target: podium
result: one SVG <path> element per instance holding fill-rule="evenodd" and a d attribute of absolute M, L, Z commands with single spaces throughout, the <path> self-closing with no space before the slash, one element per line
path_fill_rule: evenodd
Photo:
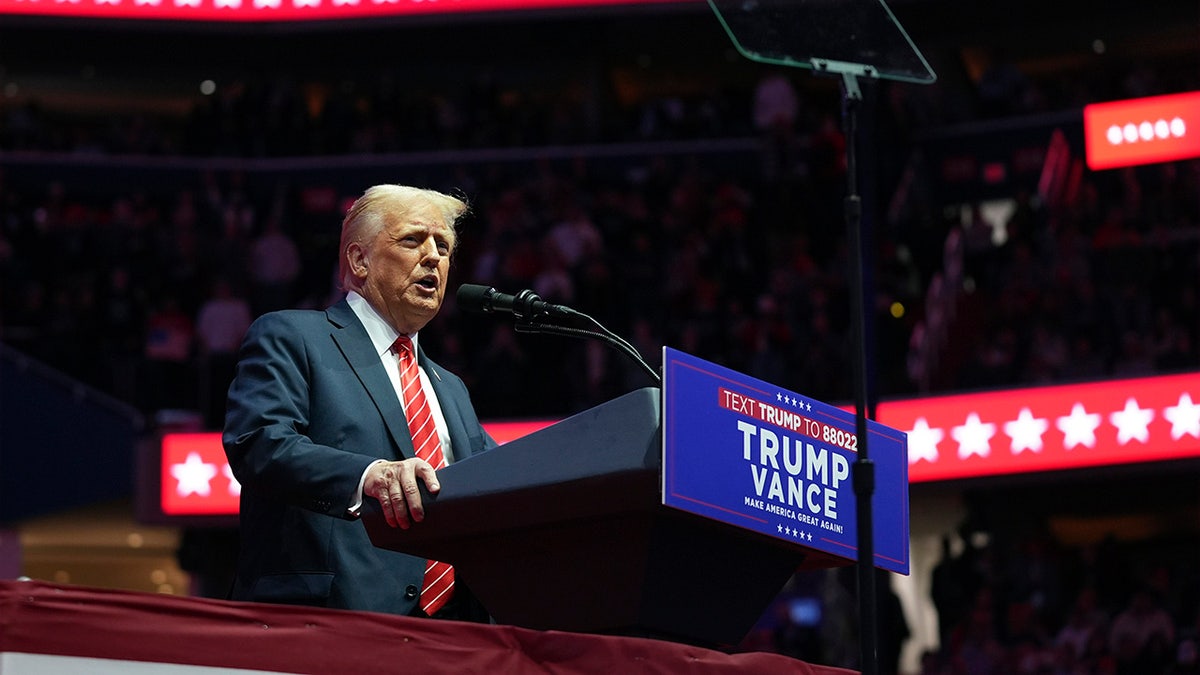
<path fill-rule="evenodd" d="M 646 637 L 703 645 L 734 645 L 741 640 L 795 571 L 849 563 L 808 548 L 662 505 L 661 389 L 644 387 L 497 448 L 439 470 L 441 489 L 436 498 L 424 493 L 426 520 L 410 530 L 391 529 L 370 499 L 363 520 L 372 542 L 378 547 L 454 563 L 458 578 L 472 590 L 498 623 L 529 628 Z"/>

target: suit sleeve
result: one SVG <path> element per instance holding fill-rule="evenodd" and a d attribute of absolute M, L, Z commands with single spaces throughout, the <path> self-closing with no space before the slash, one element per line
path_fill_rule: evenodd
<path fill-rule="evenodd" d="M 245 491 L 326 514 L 348 517 L 358 484 L 366 468 L 375 458 L 315 442 L 308 434 L 313 413 L 311 396 L 313 371 L 303 331 L 287 319 L 285 313 L 263 315 L 251 326 L 243 343 L 236 375 L 229 391 L 223 442 L 232 470 Z"/>

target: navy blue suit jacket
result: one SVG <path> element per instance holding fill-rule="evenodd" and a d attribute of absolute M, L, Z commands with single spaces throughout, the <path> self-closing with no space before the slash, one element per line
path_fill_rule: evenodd
<path fill-rule="evenodd" d="M 325 311 L 289 310 L 264 314 L 252 324 L 243 343 L 237 373 L 229 391 L 223 444 L 235 476 L 241 484 L 241 549 L 232 598 L 408 614 L 417 602 L 426 560 L 373 547 L 362 524 L 349 512 L 362 474 L 375 459 L 398 460 L 415 456 L 401 404 L 367 333 L 345 299 Z M 459 461 L 496 445 L 479 423 L 462 380 L 431 361 L 421 351 L 418 362 L 428 373 L 447 424 L 455 458 Z"/>

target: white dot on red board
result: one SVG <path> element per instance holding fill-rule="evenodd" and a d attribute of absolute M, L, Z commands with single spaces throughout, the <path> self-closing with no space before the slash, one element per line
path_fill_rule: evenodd
<path fill-rule="evenodd" d="M 1186 124 L 1181 118 L 1177 117 L 1170 121 L 1170 129 L 1173 136 L 1182 137 L 1186 134 Z"/>
<path fill-rule="evenodd" d="M 1137 142 L 1138 138 L 1138 131 L 1136 126 L 1132 123 L 1128 123 L 1124 126 L 1123 131 L 1124 137 L 1126 141 L 1132 143 Z"/>
<path fill-rule="evenodd" d="M 1142 141 L 1148 141 L 1153 140 L 1154 136 L 1154 132 L 1153 125 L 1148 121 L 1143 121 L 1139 126 L 1139 135 Z"/>
<path fill-rule="evenodd" d="M 1123 140 L 1123 135 L 1121 129 L 1118 125 L 1111 125 L 1106 132 L 1106 137 L 1109 143 L 1113 145 L 1120 145 Z"/>
<path fill-rule="evenodd" d="M 1170 128 L 1169 124 L 1166 120 L 1160 119 L 1156 121 L 1154 126 L 1155 136 L 1159 139 L 1166 139 L 1170 134 Z"/>

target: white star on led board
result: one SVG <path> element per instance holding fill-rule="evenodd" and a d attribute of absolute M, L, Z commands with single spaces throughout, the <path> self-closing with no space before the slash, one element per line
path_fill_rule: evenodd
<path fill-rule="evenodd" d="M 1040 418 L 1034 418 L 1030 408 L 1024 406 L 1020 411 L 1016 420 L 1004 423 L 1004 432 L 1012 439 L 1011 450 L 1013 454 L 1018 454 L 1025 450 L 1040 452 L 1043 448 L 1042 436 L 1047 430 L 1049 426 L 1048 420 Z"/>
<path fill-rule="evenodd" d="M 1110 414 L 1110 421 L 1118 430 L 1118 444 L 1125 445 L 1132 440 L 1137 440 L 1143 443 L 1148 442 L 1149 438 L 1148 424 L 1154 419 L 1154 411 L 1150 409 L 1144 409 L 1139 407 L 1135 399 L 1129 398 L 1126 402 L 1124 409 Z"/>
<path fill-rule="evenodd" d="M 1097 413 L 1087 413 L 1082 403 L 1077 402 L 1073 405 L 1070 415 L 1057 418 L 1056 426 L 1064 435 L 1063 448 L 1069 450 L 1078 445 L 1083 445 L 1089 448 L 1094 448 L 1096 444 L 1095 430 L 1101 423 L 1101 416 Z"/>
<path fill-rule="evenodd" d="M 1185 392 L 1180 395 L 1177 405 L 1164 408 L 1164 417 L 1172 423 L 1171 436 L 1173 440 L 1178 440 L 1187 434 L 1200 439 L 1200 405 L 1193 403 L 1189 393 Z"/>
<path fill-rule="evenodd" d="M 908 457 L 909 465 L 921 460 L 936 462 L 939 456 L 937 446 L 945 437 L 945 432 L 940 428 L 930 428 L 925 417 L 919 417 L 914 423 L 914 428 L 907 432 L 908 442 Z"/>
<path fill-rule="evenodd" d="M 178 482 L 176 489 L 177 494 L 181 497 L 196 494 L 207 497 L 211 492 L 210 481 L 219 473 L 216 465 L 204 462 L 198 453 L 190 452 L 184 463 L 177 463 L 171 466 L 171 474 Z"/>
<path fill-rule="evenodd" d="M 987 457 L 990 453 L 990 439 L 996 434 L 996 425 L 992 423 L 982 423 L 978 413 L 971 412 L 968 416 L 964 425 L 951 428 L 951 435 L 959 444 L 958 455 L 959 459 L 965 459 L 973 454 L 982 457 Z"/>
<path fill-rule="evenodd" d="M 229 481 L 229 485 L 228 490 L 230 495 L 235 496 L 240 496 L 241 492 L 241 486 L 239 481 L 234 477 L 231 466 L 227 463 L 223 467 L 223 474 Z"/>

